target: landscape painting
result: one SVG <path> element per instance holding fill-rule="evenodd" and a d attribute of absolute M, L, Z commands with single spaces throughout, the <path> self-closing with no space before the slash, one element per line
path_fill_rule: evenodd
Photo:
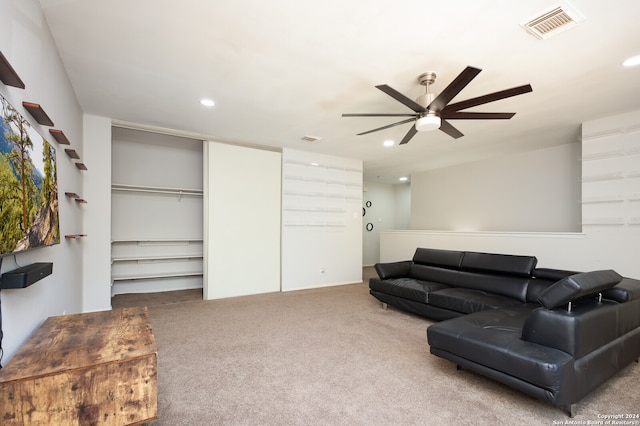
<path fill-rule="evenodd" d="M 60 243 L 57 169 L 56 164 L 56 151 L 4 97 L 0 95 L 1 108 L 0 139 L 0 257 L 40 247 L 48 246 Z"/>

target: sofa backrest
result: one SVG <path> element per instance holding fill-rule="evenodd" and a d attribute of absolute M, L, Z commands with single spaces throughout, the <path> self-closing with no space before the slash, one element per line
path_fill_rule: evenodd
<path fill-rule="evenodd" d="M 555 283 L 542 293 L 539 298 L 539 302 L 547 309 L 553 309 L 591 295 L 601 293 L 605 290 L 616 286 L 623 278 L 613 270 L 600 270 L 583 273 L 580 273 L 568 276 Z"/>
<path fill-rule="evenodd" d="M 457 280 L 459 272 L 455 269 L 417 264 L 413 263 L 411 266 L 409 272 L 409 277 L 414 279 L 441 283 L 454 286 Z"/>
<path fill-rule="evenodd" d="M 603 296 L 604 298 L 613 300 L 619 302 L 625 302 L 633 300 L 640 299 L 640 281 L 636 279 L 624 278 L 613 287 L 603 290 Z"/>
<path fill-rule="evenodd" d="M 452 285 L 455 283 L 458 271 L 464 252 L 458 251 L 424 248 L 417 248 L 413 258 L 413 263 L 409 272 L 409 277 L 419 280 L 437 282 Z"/>
<path fill-rule="evenodd" d="M 502 274 L 526 277 L 530 277 L 537 263 L 537 258 L 534 256 L 528 256 L 499 254 L 472 252 L 465 252 L 460 266 L 461 270 L 487 273 L 492 274 Z"/>
<path fill-rule="evenodd" d="M 510 297 L 525 303 L 528 285 L 530 279 L 526 277 L 492 274 L 484 272 L 477 272 L 459 271 L 455 285 L 457 287 L 479 290 Z"/>
<path fill-rule="evenodd" d="M 412 260 L 416 264 L 426 265 L 457 270 L 460 266 L 465 252 L 457 251 L 436 249 L 424 248 L 417 248 Z"/>

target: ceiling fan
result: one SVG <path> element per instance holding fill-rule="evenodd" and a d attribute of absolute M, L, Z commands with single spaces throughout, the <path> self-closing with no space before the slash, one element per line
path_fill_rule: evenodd
<path fill-rule="evenodd" d="M 481 69 L 468 66 L 436 97 L 429 91 L 429 87 L 435 80 L 436 76 L 435 72 L 425 72 L 418 77 L 419 83 L 425 86 L 426 90 L 415 102 L 387 85 L 374 86 L 415 112 L 411 114 L 362 113 L 342 114 L 343 117 L 412 117 L 405 120 L 357 134 L 362 135 L 386 129 L 407 123 L 414 122 L 414 123 L 399 144 L 406 144 L 418 132 L 430 131 L 438 129 L 456 139 L 463 136 L 461 132 L 448 122 L 448 120 L 467 119 L 477 119 L 481 120 L 494 119 L 510 119 L 515 113 L 472 112 L 461 111 L 469 108 L 530 92 L 532 88 L 530 84 L 519 86 L 451 104 L 448 103 L 480 73 Z"/>

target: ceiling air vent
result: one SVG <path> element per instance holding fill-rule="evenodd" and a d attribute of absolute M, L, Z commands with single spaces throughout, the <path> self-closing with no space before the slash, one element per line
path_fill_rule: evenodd
<path fill-rule="evenodd" d="M 320 137 L 311 136 L 307 135 L 305 135 L 301 137 L 301 140 L 307 142 L 313 142 L 317 141 L 321 139 Z"/>
<path fill-rule="evenodd" d="M 574 9 L 566 4 L 563 4 L 555 8 L 522 24 L 524 28 L 538 38 L 542 39 L 546 39 L 563 31 L 573 27 L 585 18 Z"/>

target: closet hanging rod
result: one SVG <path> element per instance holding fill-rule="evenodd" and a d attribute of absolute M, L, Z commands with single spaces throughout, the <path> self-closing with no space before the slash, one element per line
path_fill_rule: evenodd
<path fill-rule="evenodd" d="M 142 192 L 151 193 L 159 193 L 179 195 L 180 196 L 184 195 L 201 196 L 203 195 L 203 190 L 197 189 L 192 189 L 172 188 L 162 187 L 142 186 L 136 185 L 116 184 L 112 184 L 112 189 L 120 191 Z"/>

